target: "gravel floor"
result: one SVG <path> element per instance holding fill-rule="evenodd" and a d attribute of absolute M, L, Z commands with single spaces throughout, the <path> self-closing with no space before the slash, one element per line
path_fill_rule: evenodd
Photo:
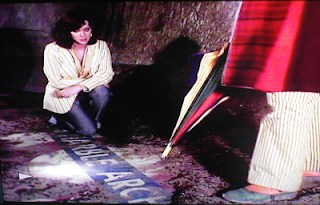
<path fill-rule="evenodd" d="M 237 90 L 232 98 L 218 107 L 194 129 L 185 136 L 178 146 L 174 148 L 171 154 L 168 158 L 157 161 L 154 166 L 163 167 L 163 174 L 166 178 L 161 179 L 161 185 L 172 191 L 172 204 L 232 204 L 222 198 L 221 194 L 228 190 L 242 187 L 246 185 L 246 177 L 257 132 L 259 121 L 269 110 L 265 103 L 264 94 L 259 92 L 244 90 Z M 15 142 L 0 140 L 1 153 L 0 154 L 2 181 L 5 201 L 29 201 L 40 199 L 60 203 L 101 203 L 108 204 L 117 202 L 114 196 L 106 191 L 98 184 L 93 181 L 77 184 L 48 178 L 34 177 L 23 180 L 17 180 L 17 173 L 24 173 L 28 167 L 28 163 L 34 156 L 35 150 L 18 150 L 14 149 Z M 132 150 L 132 155 L 139 155 L 143 158 L 152 155 L 161 155 L 168 141 L 172 124 L 159 130 L 159 126 L 154 125 L 162 123 L 147 115 L 133 116 L 126 119 L 126 123 L 118 125 L 119 127 L 126 126 L 123 138 L 113 135 L 113 132 L 107 133 L 105 138 L 99 139 L 99 143 L 108 146 Z M 49 114 L 36 105 L 35 107 L 14 109 L 2 109 L 0 116 L 0 136 L 3 137 L 15 134 L 37 133 L 58 134 L 64 132 L 46 124 Z M 320 185 L 312 188 L 301 190 L 296 200 L 275 202 L 271 204 L 320 204 Z"/>

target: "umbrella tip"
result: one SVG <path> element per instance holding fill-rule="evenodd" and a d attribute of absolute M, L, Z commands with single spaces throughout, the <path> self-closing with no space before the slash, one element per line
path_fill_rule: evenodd
<path fill-rule="evenodd" d="M 170 142 L 166 147 L 161 157 L 162 158 L 166 158 L 170 153 L 173 147 L 173 144 Z"/>

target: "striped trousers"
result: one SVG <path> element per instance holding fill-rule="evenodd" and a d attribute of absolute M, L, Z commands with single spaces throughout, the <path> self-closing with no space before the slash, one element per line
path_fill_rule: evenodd
<path fill-rule="evenodd" d="M 265 116 L 261 121 L 259 131 L 250 166 L 248 177 L 248 183 L 278 189 L 282 191 L 293 192 L 300 189 L 304 171 L 320 171 L 320 94 L 308 92 L 276 92 L 274 93 L 267 93 L 267 103 L 272 106 L 273 111 Z"/>

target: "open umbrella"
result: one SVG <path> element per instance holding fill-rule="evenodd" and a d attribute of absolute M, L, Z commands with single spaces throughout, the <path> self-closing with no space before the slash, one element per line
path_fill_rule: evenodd
<path fill-rule="evenodd" d="M 197 75 L 197 79 L 195 83 L 185 97 L 182 106 L 179 117 L 170 139 L 169 142 L 162 155 L 162 159 L 168 156 L 172 149 L 184 135 L 188 132 L 195 126 L 216 107 L 216 106 L 225 101 L 229 98 L 223 91 L 224 90 L 219 90 L 221 80 L 227 56 L 229 43 L 226 43 L 220 50 L 208 53 L 203 54 Z"/>

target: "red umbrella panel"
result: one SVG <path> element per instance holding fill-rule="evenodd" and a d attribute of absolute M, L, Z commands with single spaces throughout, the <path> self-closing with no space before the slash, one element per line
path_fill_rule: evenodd
<path fill-rule="evenodd" d="M 219 104 L 225 101 L 229 98 L 223 91 L 219 89 L 221 82 L 222 75 L 224 68 L 226 60 L 228 44 L 227 44 L 220 49 L 220 50 L 204 54 L 200 62 L 199 70 L 197 74 L 197 79 L 192 87 L 185 97 L 182 106 L 179 117 L 168 144 L 163 153 L 162 158 L 167 157 L 173 148 L 183 136 L 193 128 Z"/>

